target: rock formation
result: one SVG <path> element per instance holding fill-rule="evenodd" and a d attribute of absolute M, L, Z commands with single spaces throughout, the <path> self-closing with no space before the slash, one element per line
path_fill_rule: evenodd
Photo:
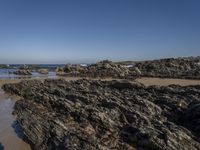
<path fill-rule="evenodd" d="M 32 75 L 32 71 L 30 67 L 25 65 L 24 65 L 20 67 L 15 71 L 14 72 L 10 72 L 10 74 L 21 75 Z"/>
<path fill-rule="evenodd" d="M 12 73 L 16 75 L 32 75 L 31 70 L 25 69 L 19 69 L 13 72 Z"/>
<path fill-rule="evenodd" d="M 43 82 L 36 80 L 23 81 L 16 84 L 7 84 L 3 86 L 4 90 L 10 93 L 19 95 L 23 98 L 15 103 L 14 113 L 19 123 L 27 136 L 33 143 L 36 150 L 56 150 L 65 149 L 84 150 L 93 149 L 106 150 L 110 149 L 125 150 L 143 149 L 152 150 L 184 150 L 188 149 L 193 150 L 199 150 L 200 148 L 200 95 L 200 86 L 190 86 L 182 87 L 177 85 L 173 85 L 165 87 L 155 86 L 146 87 L 141 84 L 124 80 L 118 81 L 83 80 L 71 81 L 66 81 L 63 79 L 52 80 L 54 79 L 48 79 Z"/>
<path fill-rule="evenodd" d="M 134 79 L 140 77 L 151 77 L 172 78 L 181 78 L 196 79 L 200 79 L 200 57 L 189 57 L 185 58 L 172 58 L 156 60 L 149 61 L 133 62 L 130 61 L 126 62 L 114 62 L 107 60 L 102 61 L 95 64 L 92 64 L 88 66 L 72 65 L 67 65 L 63 68 L 61 68 L 57 69 L 57 75 L 70 76 L 87 77 L 98 78 L 107 78 L 130 79 Z"/>
<path fill-rule="evenodd" d="M 143 76 L 150 77 L 158 77 L 177 78 L 183 78 L 200 79 L 200 59 L 199 57 L 193 58 L 194 57 L 189 57 L 187 58 L 179 58 L 173 59 L 175 58 L 164 59 L 149 61 L 147 61 L 135 63 L 135 65 L 133 68 L 137 67 L 141 72 L 142 77 Z M 131 67 L 130 69 L 132 69 Z"/>
<path fill-rule="evenodd" d="M 41 74 L 48 74 L 49 72 L 49 70 L 47 69 L 40 69 L 37 71 Z"/>
<path fill-rule="evenodd" d="M 130 75 L 129 69 L 124 66 L 115 63 L 111 61 L 106 60 L 99 62 L 98 63 L 87 66 L 75 65 L 66 65 L 63 69 L 64 73 L 62 73 L 58 72 L 58 75 L 74 76 L 83 77 L 100 78 L 114 78 L 127 79 L 134 78 L 136 77 L 131 74 Z"/>
<path fill-rule="evenodd" d="M 9 65 L 1 64 L 0 65 L 0 69 L 8 69 L 9 67 Z"/>

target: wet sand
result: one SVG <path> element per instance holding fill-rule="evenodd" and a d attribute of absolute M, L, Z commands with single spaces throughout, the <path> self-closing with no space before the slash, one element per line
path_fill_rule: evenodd
<path fill-rule="evenodd" d="M 17 83 L 21 81 L 21 79 L 16 79 L 12 80 L 0 80 L 0 88 L 3 84 L 10 83 Z"/>
<path fill-rule="evenodd" d="M 23 80 L 42 80 L 47 79 L 49 78 L 42 77 L 41 78 L 37 78 L 23 79 L 16 79 L 8 80 L 10 79 L 6 80 L 1 80 L 0 78 L 0 87 L 5 84 L 8 83 L 17 83 Z M 77 80 L 81 78 L 78 77 L 65 77 L 65 79 L 69 81 L 73 80 Z M 62 77 L 55 77 L 55 79 L 64 78 Z"/>
<path fill-rule="evenodd" d="M 15 121 L 15 117 L 12 115 L 13 107 L 18 97 L 16 97 L 10 96 L 6 94 L 0 89 L 0 143 L 2 148 L 3 146 L 4 150 L 29 150 L 31 149 L 29 145 L 20 138 L 24 138 L 24 135 L 21 129 L 17 123 Z"/>

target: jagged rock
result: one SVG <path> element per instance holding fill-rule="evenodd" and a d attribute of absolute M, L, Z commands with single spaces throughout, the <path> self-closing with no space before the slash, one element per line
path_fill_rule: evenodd
<path fill-rule="evenodd" d="M 64 72 L 68 73 L 72 71 L 72 65 L 68 64 L 66 65 L 65 66 L 63 69 Z"/>
<path fill-rule="evenodd" d="M 58 75 L 63 75 L 73 76 L 86 77 L 99 78 L 97 77 L 104 78 L 110 77 L 113 78 L 123 78 L 121 79 L 130 78 L 136 78 L 130 74 L 129 73 L 129 69 L 124 66 L 111 62 L 113 61 L 103 60 L 105 61 L 98 62 L 98 63 L 87 66 L 75 65 L 66 65 L 63 69 L 66 74 L 62 73 L 58 73 Z"/>
<path fill-rule="evenodd" d="M 200 61 L 200 57 L 188 57 L 186 58 L 172 58 L 156 60 L 151 61 L 137 62 L 134 66 L 129 69 L 131 70 L 135 70 L 133 69 L 138 68 L 140 71 L 142 76 L 152 77 L 156 77 L 175 78 L 185 78 L 196 79 L 200 79 L 200 67 L 199 63 Z"/>
<path fill-rule="evenodd" d="M 57 67 L 56 70 L 56 72 L 64 72 L 63 68 L 59 67 Z"/>
<path fill-rule="evenodd" d="M 13 72 L 12 73 L 16 75 L 32 75 L 31 70 L 25 69 L 19 69 Z"/>
<path fill-rule="evenodd" d="M 74 81 L 66 81 L 63 79 L 53 80 L 48 79 L 43 82 L 36 80 L 23 81 L 16 84 L 6 84 L 2 87 L 5 91 L 22 96 L 21 100 L 17 101 L 14 110 L 14 114 L 16 114 L 16 118 L 27 136 L 34 143 L 34 149 L 43 150 L 69 149 L 80 150 L 97 149 L 101 150 L 112 149 L 125 149 L 129 150 L 136 149 L 145 149 L 152 150 L 156 149 L 171 150 L 184 150 L 188 149 L 193 150 L 200 150 L 199 124 L 200 106 L 200 86 L 189 86 L 183 87 L 175 85 L 171 85 L 166 87 L 154 86 L 147 87 L 136 82 L 122 81 L 80 80 Z"/>
<path fill-rule="evenodd" d="M 102 61 L 95 64 L 87 65 L 89 66 L 73 65 L 66 65 L 62 70 L 62 71 L 57 72 L 58 75 L 75 76 L 83 77 L 102 78 L 108 78 L 129 79 L 134 79 L 140 77 L 152 77 L 173 78 L 183 78 L 196 79 L 200 79 L 200 57 L 188 57 L 184 58 L 170 58 L 157 60 L 147 61 L 135 62 L 131 62 L 129 61 L 125 63 L 121 62 L 114 62 L 107 60 Z"/>
<path fill-rule="evenodd" d="M 64 71 L 64 69 L 60 67 L 57 67 L 55 71 L 56 73 L 56 75 L 61 76 L 65 74 Z"/>
<path fill-rule="evenodd" d="M 9 74 L 22 75 L 32 75 L 32 71 L 30 66 L 24 65 L 22 66 L 20 66 L 16 71 L 10 72 L 9 73 Z"/>

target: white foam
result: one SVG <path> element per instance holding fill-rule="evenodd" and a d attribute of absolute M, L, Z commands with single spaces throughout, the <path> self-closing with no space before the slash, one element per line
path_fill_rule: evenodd
<path fill-rule="evenodd" d="M 87 67 L 87 64 L 80 64 L 80 66 L 85 67 Z"/>

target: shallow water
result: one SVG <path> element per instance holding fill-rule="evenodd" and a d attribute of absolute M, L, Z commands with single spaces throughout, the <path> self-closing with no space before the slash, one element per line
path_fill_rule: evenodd
<path fill-rule="evenodd" d="M 9 79 L 9 80 L 18 79 L 22 79 L 37 78 L 45 77 L 48 78 L 55 78 L 56 76 L 56 72 L 51 71 L 47 74 L 41 74 L 35 71 L 32 72 L 32 75 L 19 75 L 11 74 L 9 73 L 15 71 L 18 69 L 0 69 L 0 80 L 4 80 Z"/>
<path fill-rule="evenodd" d="M 15 118 L 12 114 L 13 108 L 14 105 L 17 99 L 16 97 L 10 96 L 6 94 L 0 89 L 0 150 L 29 150 L 31 149 L 29 145 L 23 140 L 25 137 L 19 125 L 16 123 Z"/>

